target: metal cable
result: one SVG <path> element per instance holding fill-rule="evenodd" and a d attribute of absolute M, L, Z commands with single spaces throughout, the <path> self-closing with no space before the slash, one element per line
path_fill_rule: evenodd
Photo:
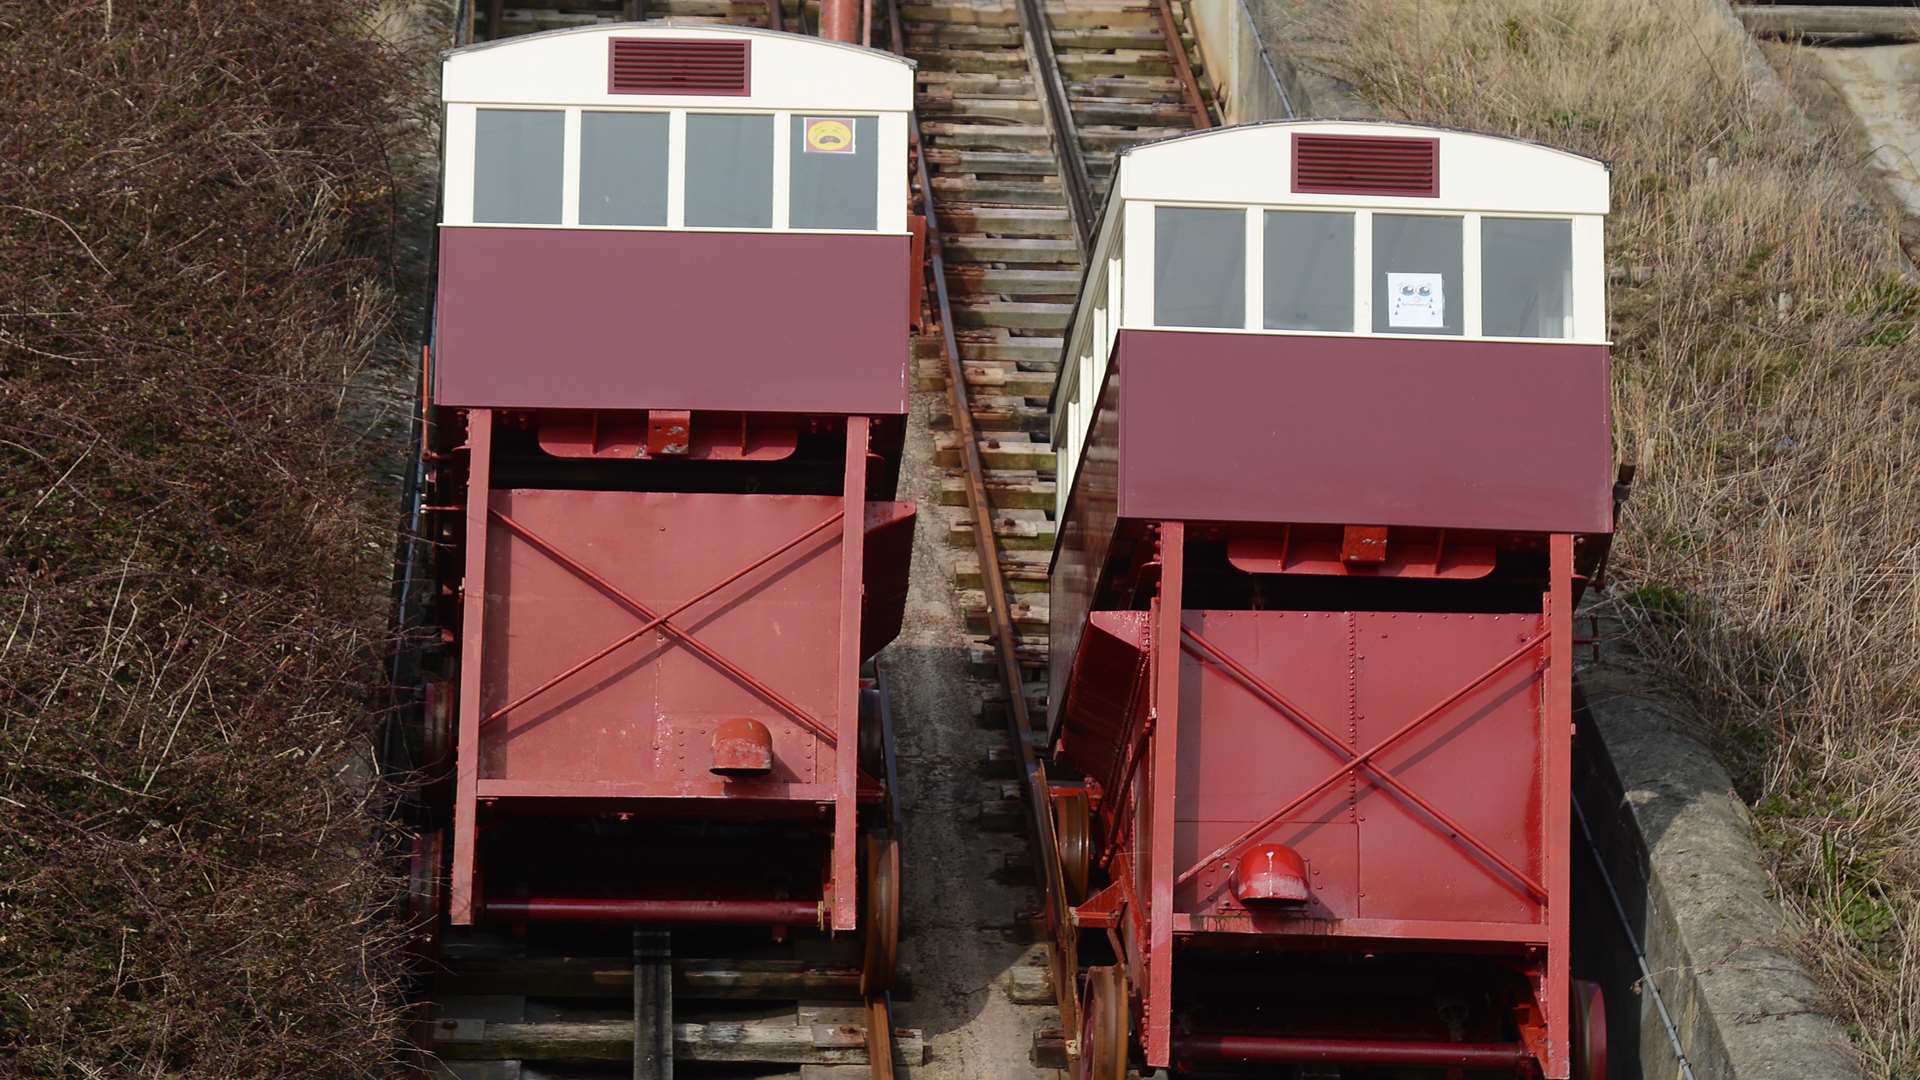
<path fill-rule="evenodd" d="M 1631 947 L 1640 973 L 1640 981 L 1652 998 L 1678 1063 L 1683 1080 L 1695 1080 L 1694 1072 L 1682 1045 L 1679 1034 L 1651 972 L 1642 945 L 1634 932 L 1625 908 L 1603 861 L 1586 816 L 1575 798 L 1572 802 L 1575 818 L 1587 843 L 1587 847 L 1606 889 L 1623 933 Z"/>

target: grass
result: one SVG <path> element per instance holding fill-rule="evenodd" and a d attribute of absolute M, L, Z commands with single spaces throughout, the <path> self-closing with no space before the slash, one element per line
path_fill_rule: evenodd
<path fill-rule="evenodd" d="M 1618 440 L 1641 466 L 1612 569 L 1637 652 L 1712 733 L 1758 819 L 1780 896 L 1802 936 L 1801 952 L 1826 984 L 1873 1077 L 1920 1077 L 1920 344 L 1913 336 L 1920 295 L 1900 256 L 1897 222 L 1862 199 L 1857 147 L 1846 131 L 1807 118 L 1748 65 L 1739 33 L 1696 0 L 1351 0 L 1330 17 L 1343 74 L 1387 116 L 1539 139 L 1609 161 L 1615 206 L 1609 227 Z"/>
<path fill-rule="evenodd" d="M 401 1021 L 394 994 L 402 927 L 387 915 L 399 871 L 378 840 L 379 792 L 369 763 L 394 520 L 386 403 L 370 389 L 397 304 L 389 269 L 397 215 L 395 154 L 412 62 L 372 38 L 375 6 L 366 0 L 127 2 L 0 0 L 0 1012 L 0 1075 L 32 1077 L 348 1077 L 391 1073 Z"/>

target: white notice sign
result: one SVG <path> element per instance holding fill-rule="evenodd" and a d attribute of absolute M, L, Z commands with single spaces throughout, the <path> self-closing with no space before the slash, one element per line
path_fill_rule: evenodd
<path fill-rule="evenodd" d="M 1388 325 L 1395 328 L 1443 328 L 1445 308 L 1443 275 L 1434 273 L 1388 273 Z"/>

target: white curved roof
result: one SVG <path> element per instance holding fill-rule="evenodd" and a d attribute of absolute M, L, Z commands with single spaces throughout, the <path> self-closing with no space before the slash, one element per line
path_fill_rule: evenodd
<path fill-rule="evenodd" d="M 1173 202 L 1352 206 L 1523 213 L 1604 214 L 1609 209 L 1608 168 L 1600 161 L 1533 142 L 1457 130 L 1389 122 L 1308 120 L 1268 122 L 1210 129 L 1133 147 L 1119 155 L 1116 193 L 1122 199 Z M 1296 134 L 1438 139 L 1438 197 L 1303 193 L 1291 190 L 1293 141 Z"/>
<path fill-rule="evenodd" d="M 615 106 L 657 108 L 700 106 L 747 109 L 817 109 L 906 112 L 913 107 L 913 62 L 880 50 L 765 29 L 663 21 L 598 25 L 517 36 L 457 49 L 444 54 L 442 101 L 486 105 Z M 748 96 L 691 96 L 616 94 L 608 93 L 608 40 L 616 38 L 660 38 L 682 40 L 749 40 L 751 70 Z"/>

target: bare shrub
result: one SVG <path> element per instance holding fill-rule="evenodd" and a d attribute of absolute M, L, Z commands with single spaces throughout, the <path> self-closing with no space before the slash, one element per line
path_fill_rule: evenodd
<path fill-rule="evenodd" d="M 392 500 L 376 483 L 376 462 L 392 445 L 365 433 L 378 414 L 359 387 L 394 306 L 385 268 L 396 199 L 387 138 L 413 67 L 367 33 L 373 4 L 357 0 L 125 3 L 0 0 L 0 985 L 0 1071 L 30 1076 L 261 1077 L 370 1075 L 394 1061 L 394 931 L 377 914 L 393 893 L 394 869 L 377 850 L 369 812 L 369 701 L 384 624 Z"/>
<path fill-rule="evenodd" d="M 1350 0 L 1335 18 L 1344 73 L 1390 116 L 1534 138 L 1609 161 L 1615 202 L 1609 237 L 1618 431 L 1642 467 L 1614 560 L 1637 653 L 1703 717 L 1756 812 L 1782 897 L 1805 929 L 1804 952 L 1834 989 L 1873 1072 L 1883 1077 L 1920 1075 L 1920 590 L 1920 292 L 1902 272 L 1895 222 L 1862 202 L 1853 151 L 1843 133 L 1810 125 L 1745 66 L 1737 33 L 1693 0 L 1475 0 L 1408 4 L 1398 0 Z"/>

